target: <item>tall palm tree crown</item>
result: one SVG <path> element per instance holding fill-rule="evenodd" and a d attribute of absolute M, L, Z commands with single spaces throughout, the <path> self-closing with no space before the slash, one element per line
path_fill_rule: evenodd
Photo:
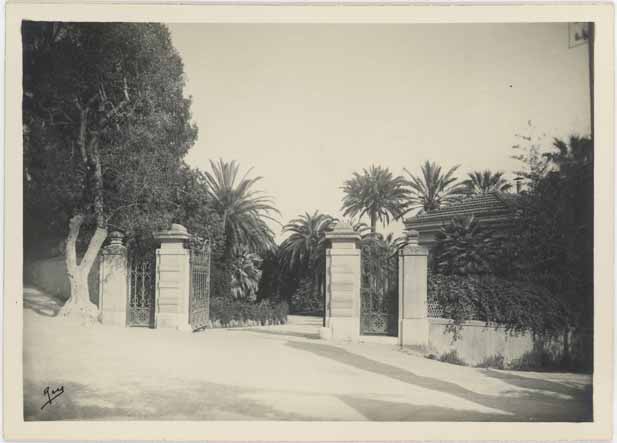
<path fill-rule="evenodd" d="M 249 169 L 241 178 L 239 174 L 239 166 L 236 161 L 226 162 L 221 159 L 217 162 L 210 161 L 212 172 L 205 172 L 209 194 L 212 199 L 214 208 L 221 217 L 226 238 L 226 252 L 229 257 L 232 250 L 241 246 L 246 246 L 249 250 L 259 252 L 272 248 L 274 244 L 274 234 L 267 224 L 266 219 L 279 223 L 272 215 L 280 213 L 273 205 L 272 199 L 261 191 L 253 189 L 255 184 L 263 177 L 247 178 L 253 169 Z"/>
<path fill-rule="evenodd" d="M 456 201 L 460 199 L 464 192 L 464 188 L 461 184 L 457 183 L 457 179 L 454 175 L 459 165 L 453 167 L 443 174 L 442 167 L 434 162 L 426 161 L 421 167 L 421 176 L 417 176 L 413 174 L 408 170 L 404 169 L 410 178 L 407 183 L 411 191 L 411 196 L 407 210 L 419 209 L 425 212 L 429 212 L 438 209 L 442 206 Z"/>
<path fill-rule="evenodd" d="M 573 135 L 569 137 L 568 142 L 555 138 L 553 142 L 554 151 L 542 154 L 547 160 L 553 163 L 563 175 L 568 175 L 579 166 L 593 164 L 593 159 L 594 155 L 593 148 L 593 143 L 590 138 Z"/>
<path fill-rule="evenodd" d="M 284 226 L 283 230 L 290 233 L 289 237 L 284 240 L 279 249 L 281 267 L 290 273 L 295 275 L 299 282 L 304 281 L 309 281 L 311 294 L 320 294 L 325 303 L 325 261 L 327 242 L 325 234 L 331 229 L 336 221 L 330 216 L 316 211 L 312 214 L 306 213 L 291 221 Z"/>
<path fill-rule="evenodd" d="M 500 171 L 494 173 L 489 170 L 482 171 L 475 171 L 471 173 L 468 173 L 468 179 L 463 182 L 463 184 L 466 188 L 467 193 L 476 195 L 483 194 L 487 194 L 493 192 L 507 192 L 512 188 L 512 184 L 510 183 L 503 177 L 504 173 Z"/>
<path fill-rule="evenodd" d="M 345 181 L 342 188 L 345 194 L 342 207 L 344 216 L 361 217 L 365 215 L 369 216 L 371 231 L 375 233 L 377 221 L 388 224 L 391 218 L 396 220 L 403 214 L 408 195 L 408 191 L 405 186 L 405 180 L 399 176 L 394 177 L 390 169 L 372 165 L 368 170 L 364 168 L 362 174 L 355 172 L 350 180 Z"/>
<path fill-rule="evenodd" d="M 283 267 L 290 271 L 298 271 L 303 269 L 307 271 L 311 272 L 319 268 L 319 264 L 325 259 L 326 240 L 325 233 L 331 229 L 334 223 L 334 219 L 330 216 L 316 211 L 312 214 L 306 213 L 298 216 L 298 218 L 292 220 L 283 227 L 283 232 L 291 233 L 282 243 L 279 249 Z"/>

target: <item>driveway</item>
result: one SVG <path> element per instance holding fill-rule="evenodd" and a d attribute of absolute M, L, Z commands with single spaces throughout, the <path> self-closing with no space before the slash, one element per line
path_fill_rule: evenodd
<path fill-rule="evenodd" d="M 591 419 L 591 376 L 582 374 L 514 372 L 463 367 L 426 359 L 396 346 L 373 344 L 335 344 L 319 340 L 320 319 L 312 317 L 290 317 L 289 325 L 235 329 L 218 329 L 192 334 L 175 331 L 101 326 L 83 327 L 55 317 L 59 304 L 53 298 L 29 288 L 24 295 L 24 410 L 26 420 L 303 420 L 456 421 L 587 421 Z M 41 409 L 47 397 L 42 392 L 48 385 L 52 391 L 62 386 L 64 393 Z"/>

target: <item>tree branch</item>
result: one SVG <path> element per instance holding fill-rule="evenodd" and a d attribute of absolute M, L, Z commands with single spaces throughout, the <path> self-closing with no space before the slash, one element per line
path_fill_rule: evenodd
<path fill-rule="evenodd" d="M 76 214 L 70 219 L 69 224 L 69 231 L 65 247 L 65 255 L 66 259 L 67 271 L 69 275 L 73 275 L 77 269 L 76 248 L 76 244 L 77 238 L 79 234 L 81 226 L 84 220 L 83 214 Z"/>
<path fill-rule="evenodd" d="M 87 123 L 88 109 L 83 109 L 79 108 L 80 110 L 80 123 L 78 136 L 77 143 L 82 157 L 82 161 L 87 164 L 88 162 L 88 156 L 86 150 L 86 135 Z"/>
<path fill-rule="evenodd" d="M 112 211 L 106 219 L 106 223 L 109 224 L 109 222 L 116 214 L 122 210 L 127 209 L 127 208 L 137 206 L 142 204 L 142 202 L 133 202 L 128 204 L 117 207 L 114 211 Z"/>

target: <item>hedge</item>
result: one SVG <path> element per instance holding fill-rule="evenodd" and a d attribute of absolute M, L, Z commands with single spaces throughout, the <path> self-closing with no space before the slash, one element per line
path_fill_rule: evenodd
<path fill-rule="evenodd" d="M 283 324 L 287 323 L 287 317 L 289 309 L 287 302 L 273 303 L 268 300 L 263 300 L 259 302 L 252 302 L 224 297 L 213 297 L 210 302 L 210 327 L 228 327 L 249 326 L 272 325 Z"/>
<path fill-rule="evenodd" d="M 512 332 L 531 331 L 545 335 L 560 334 L 569 327 L 571 314 L 564 304 L 547 289 L 532 282 L 506 279 L 492 275 L 450 275 L 430 273 L 428 281 L 428 302 L 434 312 L 439 312 L 441 317 L 454 320 L 455 325 L 468 320 L 478 320 L 502 325 Z"/>

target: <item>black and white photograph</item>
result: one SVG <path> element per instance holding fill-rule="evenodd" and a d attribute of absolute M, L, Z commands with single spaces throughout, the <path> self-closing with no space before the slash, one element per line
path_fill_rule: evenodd
<path fill-rule="evenodd" d="M 19 160 L 22 186 L 21 293 L 15 295 L 20 311 L 21 364 L 23 422 L 228 422 L 398 422 L 593 423 L 596 415 L 597 325 L 598 304 L 597 215 L 597 148 L 597 120 L 607 118 L 594 109 L 596 25 L 589 21 L 382 23 L 199 22 L 108 20 L 41 20 L 24 18 L 19 22 L 21 82 Z"/>

